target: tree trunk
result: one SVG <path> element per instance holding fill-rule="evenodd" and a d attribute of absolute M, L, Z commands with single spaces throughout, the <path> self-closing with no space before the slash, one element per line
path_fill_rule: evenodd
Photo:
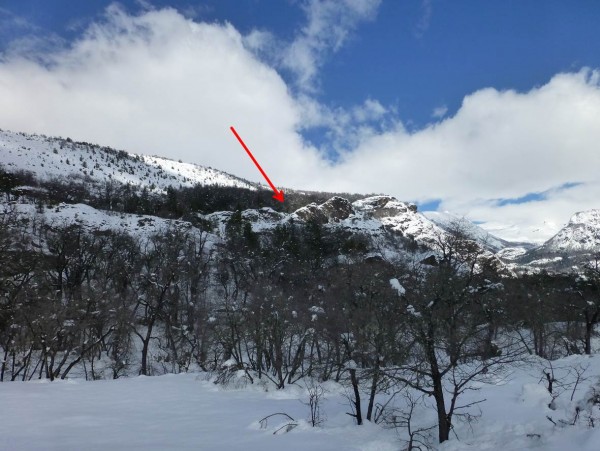
<path fill-rule="evenodd" d="M 358 425 L 362 425 L 363 421 L 362 422 L 361 402 L 359 388 L 358 383 L 358 379 L 356 376 L 356 369 L 349 369 L 350 377 L 353 390 L 354 394 L 354 398 L 353 402 L 355 409 L 355 417 Z"/>
<path fill-rule="evenodd" d="M 593 332 L 594 327 L 594 323 L 590 322 L 586 322 L 585 329 L 585 354 L 590 355 L 591 353 L 591 339 Z"/>
<path fill-rule="evenodd" d="M 366 418 L 368 421 L 372 421 L 372 417 L 374 402 L 375 397 L 379 380 L 379 376 L 380 370 L 378 364 L 374 369 L 371 385 L 367 414 Z"/>
<path fill-rule="evenodd" d="M 427 335 L 428 337 L 426 345 L 427 358 L 431 373 L 431 378 L 434 398 L 436 403 L 436 407 L 438 419 L 439 444 L 449 439 L 449 434 L 451 426 L 451 417 L 446 412 L 442 376 L 440 372 L 434 345 L 433 336 L 433 327 L 430 323 Z"/>
<path fill-rule="evenodd" d="M 139 337 L 142 338 L 142 344 L 143 345 L 142 349 L 141 364 L 140 375 L 147 375 L 148 371 L 147 365 L 149 346 L 150 341 L 154 323 L 154 318 L 149 323 L 147 327 L 147 331 L 145 337 Z"/>
<path fill-rule="evenodd" d="M 444 395 L 442 383 L 442 379 L 439 374 L 435 374 L 432 379 L 434 396 L 436 404 L 436 408 L 438 417 L 438 424 L 439 442 L 442 443 L 449 439 L 449 435 L 451 426 L 451 422 L 446 413 Z"/>

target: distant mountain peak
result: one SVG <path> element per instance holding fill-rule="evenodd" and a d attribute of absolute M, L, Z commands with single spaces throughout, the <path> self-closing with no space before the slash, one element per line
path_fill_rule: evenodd
<path fill-rule="evenodd" d="M 582 224 L 589 225 L 593 227 L 600 227 L 600 209 L 589 209 L 591 210 L 581 211 L 576 213 L 569 219 L 569 224 Z"/>
<path fill-rule="evenodd" d="M 568 224 L 542 246 L 543 250 L 556 252 L 567 251 L 591 251 L 593 252 L 600 251 L 600 209 L 593 209 L 585 211 L 577 212 L 571 217 Z"/>
<path fill-rule="evenodd" d="M 430 220 L 446 231 L 453 229 L 458 227 L 467 234 L 467 236 L 480 244 L 484 248 L 496 254 L 506 248 L 515 249 L 509 255 L 513 254 L 518 255 L 523 253 L 531 247 L 526 243 L 513 243 L 500 238 L 493 235 L 477 225 L 463 217 L 458 216 L 446 211 L 442 212 L 436 211 L 427 211 L 422 214 Z"/>

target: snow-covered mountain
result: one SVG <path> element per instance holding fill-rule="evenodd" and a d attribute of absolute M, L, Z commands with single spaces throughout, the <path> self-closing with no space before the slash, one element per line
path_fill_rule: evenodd
<path fill-rule="evenodd" d="M 159 157 L 139 155 L 83 142 L 74 142 L 68 138 L 53 138 L 40 135 L 31 135 L 0 130 L 0 163 L 8 172 L 27 171 L 34 173 L 36 178 L 42 182 L 57 178 L 87 180 L 103 184 L 107 181 L 131 185 L 139 189 L 144 188 L 157 192 L 164 191 L 168 186 L 179 187 L 190 187 L 198 184 L 240 187 L 255 190 L 258 185 L 218 170 Z"/>
<path fill-rule="evenodd" d="M 449 212 L 439 212 L 427 211 L 422 214 L 443 229 L 449 231 L 459 228 L 482 247 L 490 252 L 494 253 L 499 258 L 504 261 L 509 262 L 516 260 L 524 255 L 529 251 L 535 248 L 535 244 L 522 242 L 512 242 L 496 237 L 477 225 L 463 217 L 459 217 Z"/>
<path fill-rule="evenodd" d="M 573 215 L 566 226 L 562 228 L 559 232 L 541 247 L 548 252 L 563 252 L 567 251 L 576 252 L 595 252 L 600 251 L 600 208 L 581 212 L 579 212 Z"/>
<path fill-rule="evenodd" d="M 567 225 L 562 228 L 557 234 L 543 244 L 525 252 L 513 255 L 508 258 L 503 255 L 508 249 L 501 251 L 496 255 L 500 257 L 514 262 L 514 269 L 518 271 L 536 271 L 540 270 L 555 271 L 567 271 L 576 270 L 593 259 L 595 254 L 600 253 L 600 210 L 594 209 L 577 213 L 573 215 Z"/>
<path fill-rule="evenodd" d="M 513 244 L 494 236 L 475 224 L 463 217 L 456 216 L 449 212 L 427 211 L 422 214 L 440 227 L 446 231 L 459 228 L 466 233 L 472 239 L 476 241 L 485 248 L 493 252 L 497 252 L 509 246 L 514 247 Z"/>
<path fill-rule="evenodd" d="M 200 184 L 256 190 L 261 186 L 214 169 L 167 159 L 134 154 L 84 142 L 74 142 L 68 138 L 55 138 L 0 130 L 0 165 L 9 173 L 23 171 L 31 173 L 34 180 L 40 182 L 59 180 L 64 182 L 77 181 L 87 184 L 89 191 L 100 190 L 108 182 L 131 186 L 137 190 L 144 188 L 160 196 L 170 186 L 175 188 L 190 187 Z M 417 211 L 416 206 L 385 195 L 371 196 L 356 200 L 359 196 L 352 196 L 352 201 L 339 196 L 333 196 L 324 202 L 303 204 L 305 193 L 298 192 L 300 208 L 285 213 L 268 207 L 245 209 L 242 214 L 256 232 L 267 232 L 290 221 L 301 223 L 313 220 L 329 228 L 351 234 L 362 234 L 371 238 L 389 256 L 394 254 L 400 242 L 396 238 L 404 239 L 431 248 L 439 236 L 445 234 L 444 230 Z M 66 203 L 54 204 L 41 208 L 25 195 L 16 206 L 17 213 L 24 218 L 42 215 L 45 223 L 78 223 L 91 230 L 122 230 L 132 235 L 149 235 L 169 226 L 175 220 L 149 216 L 102 210 L 83 203 Z M 224 235 L 226 223 L 232 215 L 232 211 L 218 211 L 213 213 L 197 214 L 216 235 Z M 34 186 L 19 190 L 34 196 L 44 196 L 45 188 Z M 394 244 L 382 244 L 390 235 L 394 236 Z M 179 220 L 176 227 L 188 227 Z M 321 192 L 318 197 L 327 199 Z"/>
<path fill-rule="evenodd" d="M 339 196 L 333 196 L 324 202 L 303 204 L 294 211 L 278 212 L 268 207 L 248 209 L 243 212 L 243 217 L 250 222 L 254 231 L 268 231 L 285 222 L 313 220 L 328 227 L 351 233 L 361 233 L 377 239 L 389 232 L 427 247 L 432 247 L 439 236 L 458 226 L 485 249 L 505 261 L 513 261 L 519 264 L 528 264 L 532 261 L 556 263 L 556 254 L 591 252 L 600 251 L 600 209 L 575 214 L 567 225 L 546 243 L 537 247 L 527 243 L 512 243 L 496 237 L 469 221 L 446 212 L 418 212 L 414 204 L 402 202 L 391 196 L 379 195 L 362 198 L 353 197 L 354 202 Z M 215 169 L 155 156 L 140 155 L 84 142 L 74 142 L 68 138 L 55 138 L 0 130 L 0 166 L 7 172 L 30 172 L 37 181 L 65 180 L 86 182 L 92 191 L 110 182 L 130 186 L 138 190 L 144 188 L 157 194 L 164 193 L 169 186 L 176 188 L 191 187 L 199 184 L 241 188 L 255 191 L 262 186 Z M 115 219 L 110 212 L 93 211 L 90 206 L 69 207 L 63 204 L 54 215 L 68 211 L 79 216 L 109 216 L 101 221 L 113 224 Z M 223 226 L 232 213 L 224 211 L 199 216 L 215 225 L 214 233 L 223 233 Z M 123 220 L 129 224 L 126 229 L 134 229 L 141 216 L 133 215 Z M 31 192 L 41 188 L 29 187 Z M 145 218 L 141 223 L 152 223 Z M 320 199 L 327 199 L 321 192 Z M 33 207 L 24 207 L 24 212 Z"/>
<path fill-rule="evenodd" d="M 402 202 L 391 196 L 380 195 L 367 197 L 356 201 L 352 203 L 340 197 L 333 197 L 321 205 L 311 204 L 296 211 L 295 215 L 301 219 L 315 218 L 322 222 L 327 222 L 350 231 L 375 234 L 385 231 L 392 231 L 406 238 L 414 240 L 422 244 L 432 244 L 437 237 L 445 232 L 416 210 L 416 205 L 410 203 Z"/>
<path fill-rule="evenodd" d="M 31 203 L 20 203 L 12 202 L 11 207 L 11 212 L 21 219 L 21 224 L 29 223 L 33 226 L 35 220 L 40 220 L 46 225 L 52 227 L 62 227 L 70 225 L 78 225 L 91 233 L 114 232 L 123 232 L 129 235 L 143 240 L 155 234 L 164 233 L 170 229 L 177 229 L 199 233 L 190 222 L 176 219 L 167 219 L 149 215 L 140 215 L 100 210 L 84 204 L 73 204 L 61 203 L 53 206 L 49 205 L 40 210 L 37 206 Z M 208 235 L 209 241 L 213 241 L 213 235 Z"/>

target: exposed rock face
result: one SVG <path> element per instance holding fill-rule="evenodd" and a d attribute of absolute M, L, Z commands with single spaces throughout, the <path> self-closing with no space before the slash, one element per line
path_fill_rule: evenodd
<path fill-rule="evenodd" d="M 368 223 L 369 221 L 381 224 L 387 230 L 395 232 L 408 238 L 413 238 L 423 243 L 433 243 L 438 235 L 445 233 L 421 214 L 417 212 L 417 206 L 411 203 L 402 202 L 391 196 L 381 195 L 383 196 L 374 196 L 356 201 L 352 204 L 355 210 L 362 221 Z"/>
<path fill-rule="evenodd" d="M 374 196 L 354 202 L 355 207 L 369 214 L 369 216 L 377 219 L 402 215 L 408 213 L 417 213 L 417 208 L 415 204 L 402 202 L 391 196 Z"/>
<path fill-rule="evenodd" d="M 295 213 L 301 220 L 306 221 L 314 221 L 320 224 L 324 224 L 328 222 L 326 214 L 322 210 L 316 203 L 312 203 L 295 211 Z"/>
<path fill-rule="evenodd" d="M 354 211 L 351 204 L 348 200 L 338 196 L 335 196 L 330 199 L 321 205 L 320 207 L 325 214 L 331 222 L 338 222 L 349 217 Z"/>
<path fill-rule="evenodd" d="M 438 262 L 435 256 L 436 255 L 431 255 L 421 261 L 421 265 L 422 264 L 430 266 L 438 266 Z"/>
<path fill-rule="evenodd" d="M 295 213 L 301 220 L 306 221 L 312 220 L 322 224 L 333 222 L 338 222 L 347 218 L 354 212 L 351 203 L 347 200 L 338 196 L 335 196 L 320 205 L 313 203 L 299 209 Z"/>

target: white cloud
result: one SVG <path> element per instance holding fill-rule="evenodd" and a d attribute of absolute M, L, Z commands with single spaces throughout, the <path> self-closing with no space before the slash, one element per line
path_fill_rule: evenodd
<path fill-rule="evenodd" d="M 561 203 L 564 196 L 585 192 L 595 193 L 592 188 L 599 181 L 600 153 L 596 150 L 600 138 L 600 128 L 597 124 L 600 113 L 599 73 L 586 70 L 575 74 L 559 74 L 545 85 L 525 93 L 485 89 L 467 96 L 455 116 L 411 134 L 402 128 L 373 136 L 363 142 L 354 150 L 345 154 L 342 163 L 335 170 L 346 175 L 344 183 L 336 179 L 340 189 L 349 190 L 357 181 L 369 180 L 369 191 L 392 192 L 405 199 L 422 200 L 443 199 L 442 208 L 484 222 L 503 215 L 505 224 L 524 224 L 523 212 L 535 205 L 537 210 L 530 216 L 536 223 L 551 222 L 558 224 L 567 220 L 573 210 L 600 207 L 598 197 L 590 195 L 569 199 L 568 203 Z M 579 187 L 548 194 L 547 199 L 542 202 L 500 207 L 488 199 L 517 198 L 532 192 L 542 192 L 569 182 L 587 183 Z M 569 214 L 559 207 L 564 205 L 571 209 Z"/>
<path fill-rule="evenodd" d="M 0 7 L 0 22 L 1 30 L 10 29 L 8 30 L 32 31 L 38 28 L 24 18 L 14 14 L 6 8 Z"/>
<path fill-rule="evenodd" d="M 557 230 L 564 226 L 574 213 L 594 208 L 600 208 L 600 180 L 565 189 L 554 189 L 547 192 L 545 198 L 525 203 L 503 205 L 499 206 L 493 201 L 470 202 L 461 206 L 457 204 L 445 203 L 443 208 L 452 208 L 456 211 L 463 211 L 471 219 L 485 222 L 485 228 L 492 233 L 507 239 L 515 241 L 529 240 L 541 243 L 555 234 Z"/>
<path fill-rule="evenodd" d="M 299 87 L 303 90 L 312 92 L 317 74 L 326 57 L 331 53 L 338 51 L 351 34 L 361 22 L 374 19 L 380 4 L 382 0 L 304 0 L 303 7 L 307 17 L 307 23 L 300 31 L 292 42 L 286 47 L 281 55 L 281 65 L 295 74 Z"/>
<path fill-rule="evenodd" d="M 447 114 L 448 110 L 448 108 L 446 105 L 442 105 L 433 109 L 432 116 L 433 118 L 438 119 L 443 117 Z"/>
<path fill-rule="evenodd" d="M 165 155 L 216 167 L 250 178 L 258 179 L 255 169 L 231 134 L 229 126 L 233 124 L 276 182 L 298 186 L 311 172 L 324 164 L 318 159 L 316 150 L 304 146 L 301 136 L 295 132 L 301 113 L 277 72 L 259 61 L 244 46 L 242 36 L 229 24 L 194 23 L 173 10 L 148 11 L 138 16 L 128 15 L 116 6 L 107 9 L 106 20 L 89 28 L 83 37 L 68 48 L 31 58 L 30 47 L 21 57 L 16 49 L 0 61 L 0 123 L 2 128 L 67 136 L 76 139 L 101 143 L 138 152 Z"/>
<path fill-rule="evenodd" d="M 421 16 L 415 27 L 414 33 L 415 37 L 419 39 L 422 38 L 429 28 L 430 27 L 432 12 L 433 14 L 433 6 L 431 0 L 421 0 Z"/>
<path fill-rule="evenodd" d="M 408 132 L 389 109 L 373 98 L 348 110 L 328 107 L 306 93 L 296 96 L 274 68 L 259 60 L 249 47 L 249 41 L 257 46 L 278 45 L 269 33 L 243 37 L 231 24 L 197 23 L 170 9 L 149 11 L 134 17 L 113 6 L 107 10 L 105 20 L 90 27 L 83 36 L 69 47 L 32 56 L 31 47 L 25 51 L 15 43 L 10 53 L 0 55 L 0 128 L 59 135 L 149 154 L 157 154 L 216 167 L 257 181 L 260 176 L 228 129 L 233 124 L 277 185 L 300 188 L 360 192 L 387 192 L 407 201 L 443 200 L 439 207 L 501 229 L 498 235 L 510 238 L 546 238 L 578 210 L 600 207 L 600 152 L 596 151 L 600 136 L 600 75 L 592 70 L 557 75 L 547 83 L 528 92 L 503 91 L 487 88 L 468 95 L 457 113 L 416 132 Z M 338 155 L 335 165 L 302 138 L 302 129 L 324 127 Z M 544 200 L 499 206 L 495 199 L 520 197 L 530 192 L 547 192 Z M 348 1 L 360 17 L 367 17 L 373 2 Z M 335 34 L 327 48 L 334 51 L 346 36 Z M 569 189 L 554 189 L 570 182 L 583 184 Z"/>

